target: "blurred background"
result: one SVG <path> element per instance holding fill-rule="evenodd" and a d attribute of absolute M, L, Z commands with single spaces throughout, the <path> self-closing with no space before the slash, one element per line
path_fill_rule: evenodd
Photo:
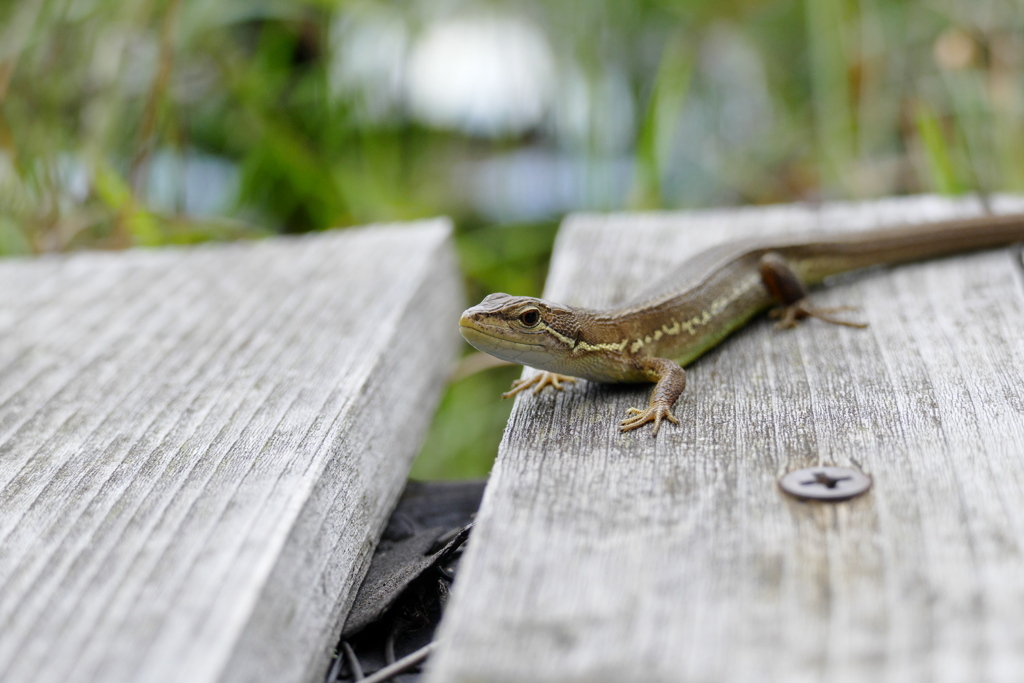
<path fill-rule="evenodd" d="M 216 0 L 0 0 L 0 255 L 188 243 L 311 231 L 443 214 L 452 216 L 470 304 L 492 291 L 539 295 L 558 221 L 569 211 L 669 209 L 869 197 L 918 192 L 1024 191 L 1024 4 L 1010 1 L 798 0 L 401 0 Z M 456 380 L 449 387 L 413 476 L 432 479 L 486 476 L 512 402 L 497 399 L 520 369 L 499 367 Z"/>

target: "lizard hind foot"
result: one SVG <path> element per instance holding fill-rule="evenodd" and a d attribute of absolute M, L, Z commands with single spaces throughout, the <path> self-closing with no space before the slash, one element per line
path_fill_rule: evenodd
<path fill-rule="evenodd" d="M 645 409 L 633 408 L 629 408 L 626 413 L 631 416 L 621 421 L 620 426 L 620 432 L 630 431 L 648 423 L 653 423 L 653 428 L 652 437 L 656 436 L 660 428 L 662 421 L 666 420 L 674 424 L 678 425 L 679 421 L 671 412 L 671 406 L 667 406 L 662 404 L 654 404 Z"/>
<path fill-rule="evenodd" d="M 509 398 L 529 388 L 533 388 L 532 394 L 536 395 L 543 389 L 548 386 L 560 391 L 564 389 L 562 382 L 575 383 L 576 379 L 570 376 L 544 371 L 525 379 L 520 379 L 514 380 L 510 389 L 501 395 L 502 398 Z"/>
<path fill-rule="evenodd" d="M 800 320 L 810 317 L 816 318 L 825 322 L 838 325 L 862 329 L 868 327 L 867 323 L 861 323 L 833 317 L 834 313 L 857 310 L 853 307 L 816 308 L 809 305 L 806 299 L 801 299 L 791 304 L 778 307 L 769 311 L 769 318 L 778 319 L 776 327 L 780 329 L 789 329 L 795 327 Z"/>

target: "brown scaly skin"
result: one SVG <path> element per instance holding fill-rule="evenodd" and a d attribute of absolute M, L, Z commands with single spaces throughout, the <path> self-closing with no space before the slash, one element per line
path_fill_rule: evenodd
<path fill-rule="evenodd" d="M 794 327 L 802 318 L 815 317 L 833 324 L 865 327 L 830 316 L 839 309 L 816 309 L 807 304 L 807 286 L 821 283 L 828 276 L 871 266 L 927 259 L 967 251 L 1003 246 L 1024 240 L 1024 214 L 973 218 L 799 241 L 791 240 L 766 243 L 743 241 L 721 245 L 695 256 L 648 293 L 613 309 L 597 310 L 571 307 L 536 298 L 493 294 L 461 315 L 460 330 L 471 346 L 497 357 L 544 371 L 528 380 L 518 380 L 504 396 L 511 396 L 533 386 L 534 394 L 549 385 L 561 390 L 561 383 L 577 377 L 599 382 L 627 383 L 656 382 L 647 409 L 631 408 L 619 428 L 626 432 L 651 422 L 655 436 L 663 421 L 678 423 L 670 411 L 687 384 L 682 365 L 689 364 L 759 313 L 773 306 L 781 328 Z"/>

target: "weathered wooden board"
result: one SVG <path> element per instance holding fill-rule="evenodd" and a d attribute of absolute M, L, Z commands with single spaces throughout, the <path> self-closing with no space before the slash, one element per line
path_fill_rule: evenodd
<path fill-rule="evenodd" d="M 241 244 L 2 261 L 0 268 L 0 681 L 320 681 L 325 673 L 340 626 L 386 518 L 399 494 L 458 344 L 455 325 L 461 300 L 446 220 Z"/>
<path fill-rule="evenodd" d="M 872 272 L 815 293 L 818 305 L 854 305 L 871 327 L 860 331 L 811 321 L 789 332 L 761 320 L 694 364 L 677 415 L 682 423 L 652 440 L 649 431 L 616 432 L 627 406 L 646 404 L 649 388 L 616 389 L 583 382 L 560 395 L 522 396 L 515 406 L 440 636 L 429 682 L 760 681 L 1024 681 L 1024 286 L 1018 254 L 1009 249 Z M 728 237 L 852 229 L 978 213 L 977 203 L 924 197 L 858 204 L 570 218 L 559 237 L 547 291 L 549 299 L 594 306 L 620 301 L 687 255 Z M 860 466 L 874 476 L 874 489 L 863 497 L 841 504 L 801 503 L 780 493 L 775 481 L 790 469 L 828 464 Z M 1024 210 L 1024 201 L 996 201 L 997 210 Z"/>

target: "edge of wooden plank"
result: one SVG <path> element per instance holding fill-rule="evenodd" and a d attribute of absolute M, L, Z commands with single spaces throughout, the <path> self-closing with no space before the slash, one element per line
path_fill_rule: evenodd
<path fill-rule="evenodd" d="M 361 538 L 342 540 L 349 520 L 341 495 L 331 489 L 340 468 L 364 467 L 372 472 L 375 453 L 394 450 L 407 473 L 421 445 L 438 404 L 460 342 L 454 323 L 421 327 L 430 333 L 422 336 L 394 334 L 395 343 L 366 380 L 359 393 L 366 399 L 348 415 L 329 447 L 333 451 L 309 499 L 294 524 L 277 563 L 268 576 L 260 603 L 254 608 L 222 677 L 222 681 L 289 680 L 320 683 L 330 665 L 336 641 L 387 521 L 405 485 L 404 475 L 391 482 L 379 482 L 373 499 L 364 500 L 369 514 L 379 519 Z M 446 218 L 435 221 L 443 228 L 443 238 L 433 245 L 426 261 L 429 271 L 401 313 L 392 319 L 392 325 L 401 325 L 428 312 L 449 311 L 449 315 L 438 315 L 439 321 L 458 320 L 463 296 L 452 241 L 452 225 Z M 410 378 L 391 372 L 396 357 L 423 370 Z M 402 430 L 391 430 L 390 422 L 373 419 L 380 414 L 406 415 Z M 373 430 L 360 432 L 358 439 L 349 438 L 352 426 L 373 423 Z M 312 656 L 281 659 L 275 655 L 293 648 Z M 311 548 L 326 558 L 318 563 L 307 563 Z M 346 572 L 341 559 L 349 559 L 355 553 L 353 568 Z M 271 652 L 265 645 L 272 641 L 279 652 Z M 332 593 L 344 599 L 328 599 Z"/>

